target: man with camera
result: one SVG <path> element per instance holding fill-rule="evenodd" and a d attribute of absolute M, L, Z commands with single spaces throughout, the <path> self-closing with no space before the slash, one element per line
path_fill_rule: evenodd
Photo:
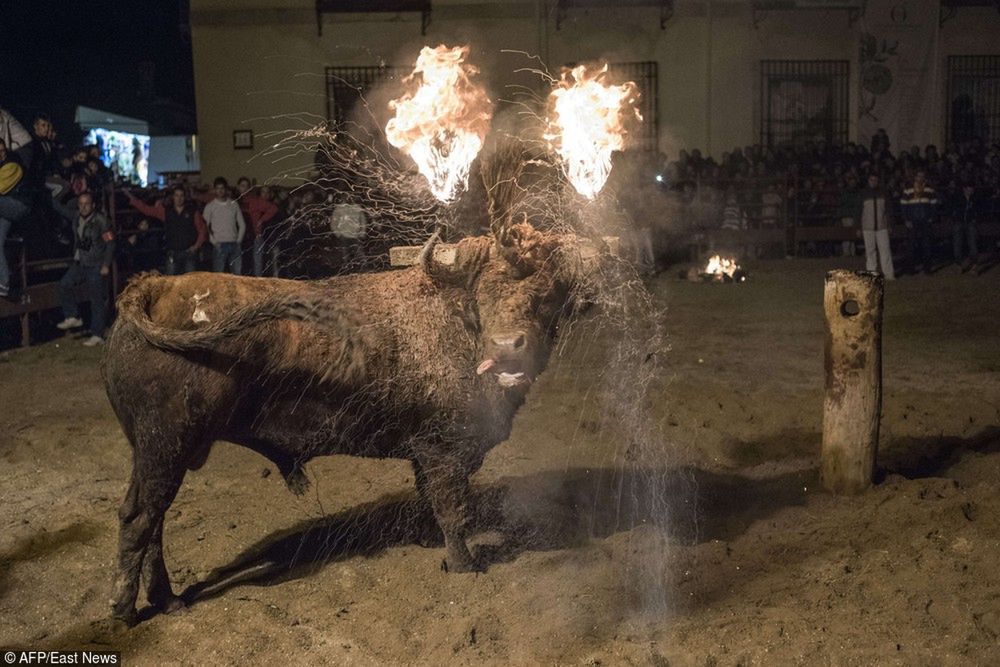
<path fill-rule="evenodd" d="M 114 233 L 108 220 L 104 215 L 96 211 L 92 193 L 84 192 L 78 196 L 77 204 L 79 213 L 74 225 L 74 256 L 72 264 L 59 282 L 58 291 L 64 319 L 56 326 L 63 331 L 83 326 L 78 311 L 75 292 L 77 285 L 85 284 L 87 297 L 91 310 L 90 336 L 84 341 L 83 346 L 91 347 L 102 344 L 105 325 L 107 286 L 105 279 L 109 274 L 114 252 Z"/>

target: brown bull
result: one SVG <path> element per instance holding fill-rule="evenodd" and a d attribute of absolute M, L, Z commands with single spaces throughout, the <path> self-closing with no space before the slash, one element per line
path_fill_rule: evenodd
<path fill-rule="evenodd" d="M 150 604 L 169 612 L 183 605 L 172 591 L 162 553 L 162 520 L 186 473 L 204 464 L 214 441 L 225 440 L 248 447 L 274 462 L 293 491 L 301 492 L 307 483 L 300 467 L 314 456 L 334 454 L 410 459 L 420 496 L 429 501 L 445 539 L 445 564 L 450 571 L 468 571 L 476 566 L 464 540 L 469 476 L 479 467 L 488 450 L 509 436 L 512 420 L 532 381 L 545 366 L 558 323 L 571 306 L 575 287 L 595 264 L 595 246 L 576 237 L 543 234 L 524 224 L 509 229 L 499 244 L 491 237 L 464 238 L 456 247 L 453 266 L 434 261 L 433 240 L 424 248 L 419 265 L 403 270 L 306 282 L 199 273 L 170 278 L 147 274 L 132 281 L 118 299 L 119 317 L 110 335 L 102 367 L 108 396 L 134 452 L 130 485 L 120 511 L 120 540 L 113 603 L 114 617 L 133 623 L 141 569 Z"/>

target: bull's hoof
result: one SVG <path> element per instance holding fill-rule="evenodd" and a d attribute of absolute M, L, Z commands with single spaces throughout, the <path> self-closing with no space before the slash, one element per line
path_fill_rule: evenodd
<path fill-rule="evenodd" d="M 310 483 L 301 467 L 296 466 L 285 477 L 286 484 L 289 490 L 296 495 L 301 496 L 308 490 Z"/>
<path fill-rule="evenodd" d="M 180 612 L 186 611 L 187 607 L 185 603 L 179 596 L 172 595 L 162 601 L 158 601 L 154 606 L 163 613 L 168 615 Z"/>
<path fill-rule="evenodd" d="M 441 568 L 444 572 L 453 573 L 481 573 L 486 571 L 485 564 L 476 559 L 470 557 L 466 559 L 450 559 L 446 557 L 441 564 Z"/>
<path fill-rule="evenodd" d="M 103 629 L 112 634 L 129 629 L 137 625 L 139 621 L 138 615 L 134 607 L 129 610 L 113 610 L 111 618 L 107 619 L 101 624 Z"/>

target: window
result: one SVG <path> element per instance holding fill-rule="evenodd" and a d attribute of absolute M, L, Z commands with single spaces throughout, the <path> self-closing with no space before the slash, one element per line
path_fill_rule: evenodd
<path fill-rule="evenodd" d="M 763 60 L 761 64 L 760 141 L 764 146 L 799 145 L 809 141 L 825 141 L 835 145 L 847 143 L 849 128 L 849 62 L 816 60 L 800 61 L 778 60 Z"/>
<path fill-rule="evenodd" d="M 948 94 L 946 139 L 950 142 L 964 142 L 978 137 L 989 143 L 1000 139 L 1000 55 L 985 56 L 949 56 L 948 61 Z"/>
<path fill-rule="evenodd" d="M 368 66 L 366 67 L 326 67 L 327 111 L 327 117 L 332 126 L 337 126 L 349 119 L 352 111 L 361 98 L 377 84 L 386 81 L 399 81 L 411 71 L 400 67 L 388 67 Z"/>
<path fill-rule="evenodd" d="M 653 61 L 636 62 L 611 63 L 608 72 L 613 82 L 620 83 L 631 81 L 635 83 L 640 94 L 639 109 L 643 121 L 634 131 L 626 145 L 629 149 L 654 151 L 658 150 L 658 77 L 657 62 Z"/>

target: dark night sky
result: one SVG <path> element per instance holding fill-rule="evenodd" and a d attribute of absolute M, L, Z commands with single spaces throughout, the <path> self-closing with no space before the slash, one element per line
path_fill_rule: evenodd
<path fill-rule="evenodd" d="M 150 98 L 164 98 L 194 110 L 192 62 L 190 44 L 181 27 L 182 21 L 186 22 L 186 0 L 0 0 L 0 107 L 10 110 L 28 127 L 35 112 L 50 113 L 63 139 L 72 140 L 75 129 L 71 119 L 78 104 L 147 119 Z M 153 65 L 152 90 L 144 81 L 144 61 Z"/>

